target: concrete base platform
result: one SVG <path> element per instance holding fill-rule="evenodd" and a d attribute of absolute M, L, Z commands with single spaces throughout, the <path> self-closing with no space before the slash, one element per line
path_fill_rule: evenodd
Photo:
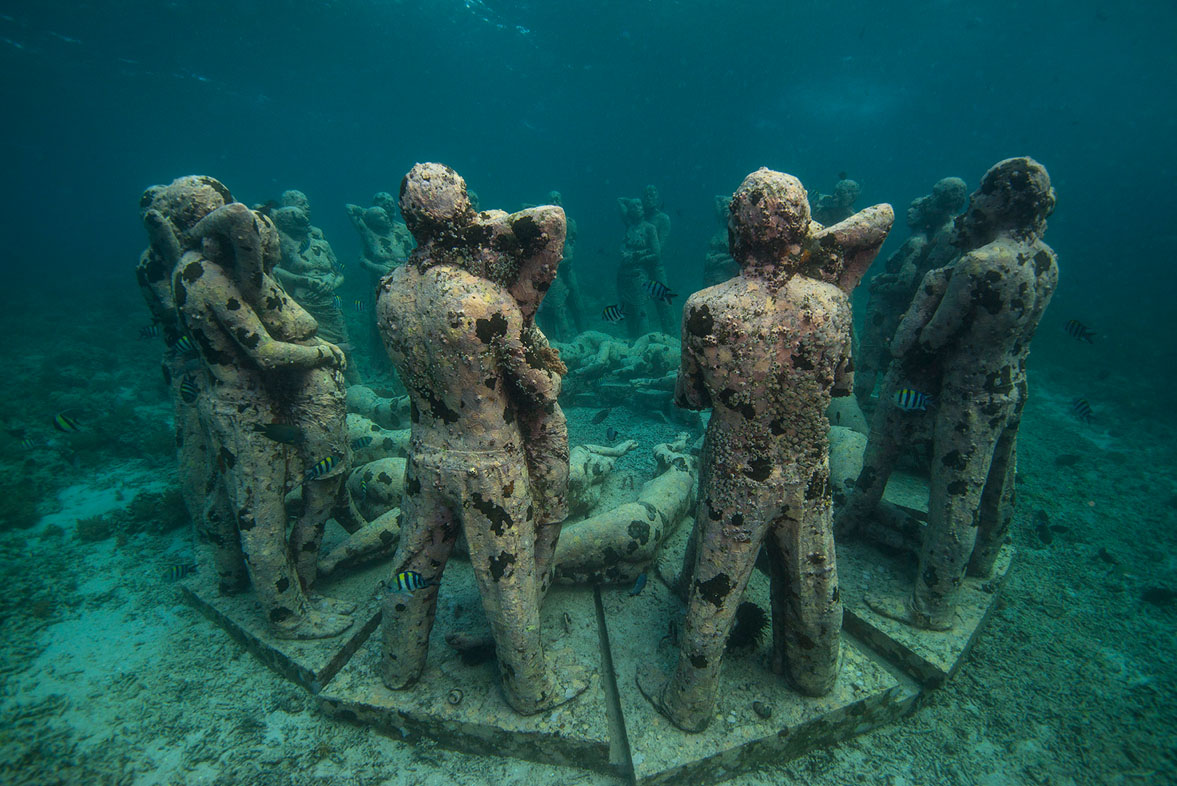
<path fill-rule="evenodd" d="M 580 697 L 551 711 L 527 717 L 519 716 L 502 698 L 495 660 L 475 665 L 464 665 L 459 654 L 445 642 L 445 634 L 455 631 L 476 635 L 489 634 L 471 569 L 465 560 L 452 559 L 445 569 L 426 669 L 419 682 L 406 690 L 388 691 L 378 676 L 381 636 L 375 634 L 319 697 L 324 713 L 348 721 L 365 723 L 407 739 L 428 738 L 445 747 L 481 754 L 500 755 L 611 772 L 622 759 L 610 753 L 611 735 L 599 665 L 601 658 L 595 603 L 591 588 L 553 586 L 543 609 L 542 626 L 546 655 L 555 668 L 575 662 L 591 675 L 589 687 Z"/>
<path fill-rule="evenodd" d="M 987 580 L 966 578 L 959 595 L 957 623 L 953 629 L 945 632 L 922 630 L 877 614 L 867 606 L 864 599 L 868 591 L 875 596 L 903 603 L 910 596 L 916 571 L 915 555 L 887 553 L 866 542 L 838 543 L 838 570 L 844 608 L 843 628 L 855 635 L 926 687 L 937 687 L 956 673 L 997 601 L 997 591 L 1012 562 L 1013 546 L 1006 546 L 999 557 L 993 577 Z"/>
<path fill-rule="evenodd" d="M 835 689 L 824 698 L 806 698 L 794 692 L 769 667 L 768 639 L 756 652 L 726 655 L 716 716 L 704 733 L 685 734 L 658 713 L 640 692 L 634 679 L 639 666 L 653 661 L 668 677 L 678 656 L 678 646 L 668 629 L 670 621 L 682 622 L 683 605 L 660 581 L 651 580 L 641 595 L 631 598 L 623 588 L 602 591 L 621 704 L 631 754 L 634 780 L 638 784 L 711 784 L 769 763 L 778 763 L 880 726 L 912 710 L 918 695 L 918 686 L 843 636 L 843 665 Z M 745 597 L 768 610 L 768 577 L 756 572 Z M 772 715 L 764 719 L 753 707 L 757 704 Z"/>
<path fill-rule="evenodd" d="M 374 599 L 379 582 L 387 576 L 387 567 L 377 565 L 365 568 L 346 576 L 325 579 L 317 589 L 318 594 L 358 604 L 353 624 L 338 636 L 327 639 L 302 641 L 279 639 L 271 636 L 261 608 L 251 593 L 224 597 L 218 592 L 215 579 L 206 571 L 179 582 L 183 595 L 190 603 L 221 627 L 274 671 L 315 693 L 328 683 L 377 627 L 379 619 L 379 605 Z"/>

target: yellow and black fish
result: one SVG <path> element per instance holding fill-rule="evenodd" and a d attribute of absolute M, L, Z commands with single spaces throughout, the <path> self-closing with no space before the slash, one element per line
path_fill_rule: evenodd
<path fill-rule="evenodd" d="M 625 314 L 624 309 L 619 305 L 613 304 L 607 306 L 603 309 L 602 318 L 608 322 L 615 323 L 625 319 Z"/>
<path fill-rule="evenodd" d="M 642 288 L 654 299 L 668 304 L 678 295 L 673 292 L 664 284 L 651 278 L 642 283 Z"/>
<path fill-rule="evenodd" d="M 343 307 L 343 302 L 341 297 L 337 294 L 333 296 L 333 304 L 337 310 L 342 311 Z"/>
<path fill-rule="evenodd" d="M 197 347 L 189 335 L 183 335 L 177 339 L 174 345 L 175 348 L 185 355 L 193 355 L 197 354 Z"/>
<path fill-rule="evenodd" d="M 81 428 L 80 423 L 74 418 L 61 411 L 54 416 L 54 428 L 59 431 L 66 433 L 71 433 L 78 432 Z"/>
<path fill-rule="evenodd" d="M 404 571 L 397 574 L 393 579 L 389 587 L 389 591 L 393 593 L 403 593 L 411 595 L 418 590 L 430 586 L 437 586 L 439 582 L 431 581 L 427 581 L 421 573 L 414 571 Z"/>
<path fill-rule="evenodd" d="M 22 439 L 19 444 L 22 449 L 27 451 L 34 450 L 40 447 L 40 443 L 32 437 L 27 437 Z"/>
<path fill-rule="evenodd" d="M 160 335 L 160 326 L 156 323 L 151 323 L 153 324 L 139 328 L 139 337 L 142 339 L 147 339 L 157 337 Z"/>
<path fill-rule="evenodd" d="M 368 482 L 367 478 L 362 478 L 359 485 L 359 495 L 361 500 L 366 500 L 367 495 L 368 491 Z"/>
<path fill-rule="evenodd" d="M 199 388 L 195 377 L 191 375 L 187 375 L 181 382 L 179 389 L 179 394 L 182 400 L 186 403 L 191 404 L 195 402 L 199 396 Z"/>
<path fill-rule="evenodd" d="M 1089 425 L 1094 417 L 1094 413 L 1088 401 L 1084 398 L 1077 398 L 1072 401 L 1071 411 L 1079 420 Z"/>
<path fill-rule="evenodd" d="M 339 462 L 339 458 L 335 456 L 329 456 L 316 463 L 305 471 L 304 476 L 304 482 L 316 479 L 322 477 L 330 472 L 336 467 Z"/>
<path fill-rule="evenodd" d="M 357 451 L 367 447 L 373 442 L 373 437 L 369 436 L 364 436 L 356 439 L 351 442 L 351 450 Z"/>
<path fill-rule="evenodd" d="M 932 403 L 932 397 L 918 391 L 908 388 L 903 388 L 896 392 L 894 400 L 899 409 L 910 412 L 916 411 L 924 412 Z"/>
<path fill-rule="evenodd" d="M 1075 319 L 1070 319 L 1065 324 L 1064 328 L 1067 334 L 1073 338 L 1080 341 L 1085 341 L 1088 343 L 1094 343 L 1095 332 L 1091 330 L 1081 322 Z"/>
<path fill-rule="evenodd" d="M 366 304 L 364 300 L 360 299 L 355 299 L 353 305 L 356 312 L 360 313 L 364 313 L 366 310 Z"/>
<path fill-rule="evenodd" d="M 169 581 L 179 581 L 196 572 L 197 566 L 192 563 L 176 563 L 168 566 L 165 571 L 165 579 Z"/>

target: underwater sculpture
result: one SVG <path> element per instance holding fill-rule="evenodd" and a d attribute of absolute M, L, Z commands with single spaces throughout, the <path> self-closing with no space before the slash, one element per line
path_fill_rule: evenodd
<path fill-rule="evenodd" d="M 557 340 L 570 340 L 585 329 L 585 312 L 575 265 L 575 248 L 577 236 L 577 226 L 573 219 L 566 217 L 567 227 L 562 259 L 557 277 L 544 298 L 542 307 L 537 316 L 545 332 Z M 553 190 L 548 194 L 549 204 L 563 207 L 562 194 Z"/>
<path fill-rule="evenodd" d="M 861 186 L 854 180 L 843 178 L 836 183 L 832 194 L 826 195 L 820 195 L 812 211 L 812 219 L 823 225 L 828 226 L 839 222 L 851 216 L 854 212 L 853 206 L 861 192 Z"/>
<path fill-rule="evenodd" d="M 874 277 L 869 284 L 870 297 L 855 358 L 855 396 L 861 406 L 867 406 L 879 377 L 885 371 L 891 358 L 889 344 L 902 317 L 924 276 L 929 270 L 949 265 L 959 253 L 954 244 L 953 218 L 965 204 L 967 193 L 966 183 L 956 176 L 940 179 L 933 187 L 932 193 L 912 200 L 905 217 L 912 234 L 901 247 L 886 260 L 884 272 Z"/>
<path fill-rule="evenodd" d="M 662 270 L 662 248 L 658 230 L 655 225 L 646 219 L 642 201 L 635 198 L 618 198 L 618 205 L 622 220 L 626 228 L 621 250 L 621 259 L 616 275 L 618 299 L 623 313 L 627 333 L 630 339 L 636 339 L 645 332 L 646 310 L 651 298 L 643 287 L 646 282 L 660 280 L 655 277 L 656 272 Z"/>
<path fill-rule="evenodd" d="M 556 402 L 563 366 L 530 321 L 557 271 L 564 239 L 564 211 L 554 206 L 534 208 L 509 215 L 501 211 L 475 212 L 462 177 L 440 164 L 416 164 L 402 182 L 400 209 L 418 244 L 408 262 L 382 281 L 377 304 L 378 323 L 389 353 L 408 390 L 412 404 L 412 434 L 400 537 L 392 573 L 416 572 L 424 584 L 412 594 L 389 593 L 383 602 L 381 679 L 391 690 L 411 686 L 423 671 L 436 605 L 437 586 L 461 528 L 469 546 L 471 564 L 495 642 L 505 699 L 520 714 L 532 714 L 572 699 L 588 683 L 548 664 L 541 644 L 539 607 L 566 501 L 558 477 L 567 477 L 567 437 Z"/>
<path fill-rule="evenodd" d="M 344 283 L 344 277 L 333 250 L 320 229 L 312 225 L 309 201 L 302 191 L 290 190 L 282 194 L 282 207 L 272 211 L 270 215 L 280 234 L 281 259 L 272 274 L 296 302 L 314 317 L 319 326 L 319 337 L 341 348 L 350 361 L 345 372 L 350 382 L 360 382 L 355 366 L 350 364 L 351 346 L 347 328 L 336 292 Z"/>
<path fill-rule="evenodd" d="M 1056 200 L 1047 170 L 1031 158 L 1009 158 L 991 167 L 970 197 L 968 208 L 955 222 L 956 242 L 962 255 L 954 266 L 928 272 L 890 347 L 894 357 L 891 387 L 899 386 L 902 370 L 917 369 L 925 375 L 908 386 L 932 396 L 926 410 L 905 408 L 902 400 L 881 399 L 872 427 L 862 471 L 844 510 L 839 512 L 838 531 L 851 531 L 870 516 L 882 495 L 897 447 L 915 431 L 930 433 L 933 443 L 928 524 L 923 540 L 914 587 L 907 601 L 868 595 L 867 601 L 875 611 L 925 629 L 948 630 L 955 624 L 956 594 L 966 574 L 989 577 L 1012 520 L 1017 433 L 1028 390 L 1025 365 L 1033 335 L 1057 284 L 1058 272 L 1055 252 L 1041 240 Z"/>
<path fill-rule="evenodd" d="M 237 592 L 248 585 L 248 577 L 239 544 L 235 519 L 229 507 L 224 484 L 220 481 L 202 410 L 208 395 L 209 375 L 194 351 L 186 351 L 185 334 L 173 297 L 172 277 L 183 250 L 179 244 L 184 233 L 214 210 L 234 200 L 227 187 L 211 177 L 189 176 L 176 179 L 169 186 L 156 185 L 145 190 L 140 202 L 141 217 L 149 237 L 149 246 L 142 254 L 135 274 L 152 317 L 166 343 L 162 368 L 172 397 L 181 495 L 197 533 L 197 563 L 216 574 L 221 592 Z"/>
<path fill-rule="evenodd" d="M 335 508 L 347 458 L 343 383 L 340 371 L 345 362 L 341 349 L 316 337 L 314 319 L 296 305 L 268 274 L 279 257 L 278 233 L 268 218 L 232 201 L 212 211 L 185 232 L 181 244 L 189 249 L 176 266 L 172 284 L 177 309 L 212 381 L 201 397 L 201 409 L 232 508 L 254 593 L 275 637 L 307 639 L 334 636 L 349 627 L 354 606 L 311 594 L 320 542 L 327 515 Z M 284 496 L 291 449 L 304 460 L 303 509 L 288 540 Z"/>
<path fill-rule="evenodd" d="M 837 676 L 841 616 L 831 518 L 826 409 L 832 394 L 848 395 L 852 382 L 849 292 L 856 286 L 885 239 L 894 217 L 889 205 L 876 205 L 824 230 L 811 222 L 806 192 L 796 177 L 762 168 L 746 177 L 732 198 L 729 223 L 732 256 L 741 266 L 740 276 L 692 295 L 685 306 L 682 328 L 682 359 L 675 399 L 683 408 L 713 408 L 702 451 L 696 528 L 680 582 L 690 591 L 677 666 L 669 681 L 650 663 L 638 669 L 637 685 L 658 710 L 684 731 L 701 732 L 713 717 L 726 641 L 762 543 L 766 546 L 771 566 L 773 637 L 772 667 L 804 695 L 823 695 L 831 689 Z"/>

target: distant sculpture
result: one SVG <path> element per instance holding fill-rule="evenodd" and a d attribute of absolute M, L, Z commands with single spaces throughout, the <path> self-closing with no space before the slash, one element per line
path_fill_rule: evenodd
<path fill-rule="evenodd" d="M 861 192 L 861 187 L 856 181 L 844 178 L 837 182 L 832 195 L 821 195 L 813 209 L 813 220 L 825 226 L 829 226 L 850 217 L 854 212 L 853 206 Z"/>
<path fill-rule="evenodd" d="M 208 213 L 182 235 L 181 245 L 189 249 L 176 264 L 172 287 L 182 322 L 211 380 L 201 395 L 201 408 L 232 509 L 254 592 L 275 637 L 304 639 L 334 636 L 350 626 L 352 605 L 312 595 L 319 544 L 327 513 L 334 507 L 342 475 L 347 470 L 347 447 L 336 442 L 344 432 L 343 385 L 339 370 L 345 362 L 341 349 L 316 337 L 314 319 L 294 303 L 269 275 L 279 256 L 279 236 L 271 221 L 239 203 L 230 202 Z M 295 446 L 311 452 L 302 456 L 304 510 L 287 540 L 286 481 L 288 450 Z"/>
<path fill-rule="evenodd" d="M 336 344 L 349 356 L 352 349 L 341 307 L 341 301 L 335 292 L 344 284 L 344 277 L 333 250 L 320 229 L 312 225 L 309 201 L 302 191 L 290 190 L 282 194 L 282 207 L 272 211 L 271 216 L 280 233 L 281 255 L 279 266 L 275 268 L 274 275 L 290 296 L 311 314 L 318 324 L 320 338 Z M 354 365 L 349 365 L 346 372 L 350 381 L 360 382 Z"/>
<path fill-rule="evenodd" d="M 588 684 L 547 664 L 540 636 L 539 608 L 559 526 L 553 520 L 563 515 L 565 488 L 559 488 L 559 467 L 531 482 L 543 461 L 555 461 L 563 443 L 564 484 L 567 476 L 567 439 L 556 404 L 562 365 L 528 322 L 557 272 L 565 229 L 562 209 L 544 206 L 509 215 L 501 211 L 474 212 L 463 178 L 440 164 L 417 164 L 402 183 L 400 208 L 418 244 L 408 262 L 383 280 L 376 313 L 387 349 L 409 392 L 412 405 L 411 450 L 407 465 L 402 527 L 392 572 L 420 574 L 424 585 L 411 595 L 389 593 L 383 602 L 381 678 L 390 689 L 406 688 L 418 679 L 425 665 L 439 582 L 461 527 L 469 546 L 471 562 L 495 643 L 505 699 L 520 714 L 534 714 L 573 698 Z M 528 444 L 545 425 L 538 444 Z"/>
<path fill-rule="evenodd" d="M 538 317 L 546 333 L 550 334 L 554 340 L 569 341 L 586 329 L 584 306 L 574 263 L 577 234 L 576 221 L 567 217 L 567 229 L 562 258 L 557 277 L 546 295 Z M 562 195 L 557 191 L 551 191 L 548 196 L 550 204 L 563 207 Z"/>
<path fill-rule="evenodd" d="M 702 450 L 696 528 L 680 582 L 690 592 L 677 667 L 667 682 L 653 666 L 638 669 L 638 684 L 644 695 L 673 723 L 688 732 L 702 731 L 713 716 L 726 640 L 762 543 L 766 546 L 772 567 L 773 669 L 805 695 L 821 695 L 831 690 L 837 675 L 842 610 L 839 599 L 831 517 L 826 410 L 832 395 L 848 395 L 852 381 L 849 291 L 858 283 L 887 235 L 894 217 L 889 205 L 876 205 L 824 230 L 811 223 L 806 192 L 796 177 L 762 168 L 746 177 L 730 202 L 730 252 L 741 268 L 739 276 L 690 296 L 685 307 L 682 326 L 682 361 L 675 398 L 682 407 L 713 410 Z"/>
<path fill-rule="evenodd" d="M 869 284 L 870 298 L 855 359 L 855 394 L 860 406 L 867 407 L 879 376 L 884 373 L 890 360 L 889 344 L 904 312 L 910 304 L 923 277 L 929 270 L 950 264 L 959 253 L 954 244 L 955 235 L 951 219 L 964 207 L 967 196 L 967 188 L 964 181 L 956 177 L 940 179 L 934 186 L 931 194 L 915 199 L 907 209 L 906 220 L 912 234 L 899 249 L 887 259 L 884 272 L 874 277 Z"/>
<path fill-rule="evenodd" d="M 884 491 L 897 449 L 917 438 L 930 436 L 933 444 L 929 522 L 923 540 L 913 592 L 906 601 L 869 594 L 866 602 L 879 613 L 925 629 L 946 630 L 954 626 L 957 590 L 966 574 L 989 577 L 1012 519 L 1017 432 L 1027 393 L 1025 364 L 1034 332 L 1056 286 L 1058 273 L 1055 254 L 1041 239 L 1056 199 L 1046 170 L 1031 158 L 1012 158 L 998 163 L 985 174 L 965 213 L 955 220 L 956 241 L 962 255 L 954 266 L 929 271 L 890 345 L 894 359 L 873 422 L 862 470 L 848 502 L 838 516 L 838 532 L 852 533 L 872 515 Z M 906 407 L 894 394 L 904 387 L 931 397 L 926 409 Z"/>
<path fill-rule="evenodd" d="M 703 284 L 707 287 L 720 283 L 738 275 L 739 267 L 729 252 L 727 225 L 729 213 L 730 195 L 717 195 L 714 201 L 715 215 L 719 228 L 710 238 L 703 268 Z"/>
<path fill-rule="evenodd" d="M 646 332 L 646 309 L 651 300 L 651 296 L 643 285 L 650 281 L 657 281 L 656 274 L 662 269 L 661 262 L 662 247 L 657 227 L 646 219 L 641 199 L 618 198 L 618 207 L 626 228 L 621 250 L 621 259 L 617 272 L 617 292 L 629 339 L 636 339 Z"/>
<path fill-rule="evenodd" d="M 361 239 L 362 251 L 359 266 L 372 277 L 373 286 L 396 267 L 404 263 L 413 246 L 413 240 L 404 224 L 394 219 L 395 212 L 388 212 L 393 197 L 386 192 L 378 192 L 373 198 L 373 206 L 366 208 L 353 204 L 345 204 L 345 210 Z"/>

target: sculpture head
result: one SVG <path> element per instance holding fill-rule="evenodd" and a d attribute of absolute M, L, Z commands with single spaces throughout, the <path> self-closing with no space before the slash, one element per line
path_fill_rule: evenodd
<path fill-rule="evenodd" d="M 714 198 L 714 206 L 716 219 L 726 227 L 732 201 L 732 197 L 728 195 L 716 195 Z"/>
<path fill-rule="evenodd" d="M 960 248 L 973 249 L 992 241 L 999 233 L 1008 232 L 1017 235 L 1041 237 L 1045 231 L 1047 218 L 1054 210 L 1056 198 L 1046 169 L 1036 161 L 1027 157 L 1005 159 L 995 165 L 984 175 L 978 188 L 970 195 L 968 210 L 954 222 L 957 235 L 956 243 Z"/>
<path fill-rule="evenodd" d="M 392 220 L 384 207 L 374 206 L 364 210 L 362 214 L 362 218 L 366 226 L 375 232 L 383 234 L 391 231 L 392 225 Z"/>
<path fill-rule="evenodd" d="M 271 216 L 278 230 L 292 238 L 301 241 L 309 236 L 311 225 L 309 215 L 304 209 L 293 206 L 287 206 L 271 211 Z"/>
<path fill-rule="evenodd" d="M 390 217 L 395 215 L 397 208 L 397 200 L 391 193 L 382 191 L 374 194 L 371 201 L 373 206 L 382 208 Z"/>
<path fill-rule="evenodd" d="M 856 181 L 848 179 L 841 179 L 835 186 L 833 194 L 834 200 L 836 204 L 844 208 L 850 208 L 858 198 L 861 192 L 861 187 Z"/>
<path fill-rule="evenodd" d="M 751 265 L 790 265 L 789 260 L 797 254 L 810 232 L 811 213 L 806 192 L 799 179 L 787 174 L 762 168 L 746 177 L 731 199 L 728 227 L 730 254 L 743 269 Z"/>
<path fill-rule="evenodd" d="M 403 179 L 400 188 L 399 206 L 409 230 L 421 246 L 446 234 L 466 228 L 475 220 L 476 213 L 468 193 L 466 182 L 456 171 L 445 165 L 434 163 L 417 163 Z"/>
<path fill-rule="evenodd" d="M 218 208 L 234 201 L 229 189 L 213 177 L 205 176 L 185 176 L 175 180 L 167 186 L 156 185 L 145 190 L 140 201 L 141 216 L 145 216 L 149 211 L 156 211 L 169 221 L 179 236 L 193 227 L 204 217 Z"/>
<path fill-rule="evenodd" d="M 563 207 L 562 195 L 559 191 L 553 190 L 548 193 L 548 198 L 549 204 Z"/>
<path fill-rule="evenodd" d="M 309 220 L 311 213 L 309 199 L 305 193 L 299 190 L 292 189 L 284 192 L 281 196 L 281 205 L 285 207 L 301 208 L 306 214 Z"/>
<path fill-rule="evenodd" d="M 649 216 L 661 210 L 663 203 L 659 191 L 655 185 L 647 185 L 644 190 L 641 202 L 645 214 Z"/>

